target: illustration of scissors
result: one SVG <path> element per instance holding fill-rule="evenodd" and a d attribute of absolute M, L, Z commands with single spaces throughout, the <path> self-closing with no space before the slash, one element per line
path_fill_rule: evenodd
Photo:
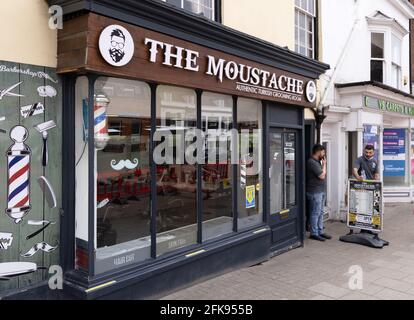
<path fill-rule="evenodd" d="M 20 82 L 8 88 L 1 91 L 0 92 L 0 100 L 2 100 L 2 98 L 6 96 L 22 97 L 24 96 L 16 93 L 12 93 L 11 91 L 20 85 L 23 82 Z"/>

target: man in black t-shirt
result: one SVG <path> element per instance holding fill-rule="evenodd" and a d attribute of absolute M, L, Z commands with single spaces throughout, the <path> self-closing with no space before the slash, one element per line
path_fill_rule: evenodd
<path fill-rule="evenodd" d="M 314 240 L 323 241 L 326 239 L 331 239 L 332 237 L 324 233 L 324 225 L 323 218 L 326 195 L 326 170 L 325 147 L 319 144 L 318 144 L 313 147 L 312 156 L 307 162 L 306 171 L 306 195 L 309 203 L 310 219 L 310 238 Z"/>

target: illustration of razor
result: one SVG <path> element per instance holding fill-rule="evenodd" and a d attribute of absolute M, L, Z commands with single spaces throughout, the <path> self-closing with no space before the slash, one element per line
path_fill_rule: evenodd
<path fill-rule="evenodd" d="M 42 163 L 43 167 L 46 167 L 48 163 L 48 151 L 47 144 L 48 134 L 48 130 L 52 129 L 56 127 L 56 123 L 52 120 L 45 122 L 37 125 L 33 127 L 42 135 L 43 142 L 42 157 Z"/>
<path fill-rule="evenodd" d="M 18 83 L 13 85 L 8 88 L 5 89 L 0 91 L 0 100 L 4 99 L 2 98 L 6 96 L 20 97 L 24 97 L 23 95 L 15 93 L 12 93 L 11 91 L 20 85 L 22 82 L 20 82 Z"/>
<path fill-rule="evenodd" d="M 51 209 L 56 208 L 57 204 L 56 197 L 55 193 L 50 183 L 45 176 L 40 176 L 38 179 L 38 183 L 44 194 L 49 205 L 49 206 Z"/>
<path fill-rule="evenodd" d="M 41 102 L 21 107 L 21 114 L 23 118 L 26 118 L 40 114 L 42 114 L 44 111 L 44 106 Z"/>

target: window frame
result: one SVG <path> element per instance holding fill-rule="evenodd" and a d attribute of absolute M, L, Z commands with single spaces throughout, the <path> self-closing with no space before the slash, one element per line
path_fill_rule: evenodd
<path fill-rule="evenodd" d="M 381 61 L 382 63 L 382 83 L 387 83 L 388 78 L 387 75 L 388 75 L 387 70 L 387 34 L 385 31 L 379 30 L 370 30 L 370 79 L 372 82 L 372 69 L 371 62 L 374 61 Z M 382 34 L 383 36 L 383 42 L 384 46 L 383 51 L 383 58 L 375 58 L 373 57 L 372 48 L 372 38 L 373 34 Z"/>
<path fill-rule="evenodd" d="M 217 20 L 220 15 L 218 14 L 217 7 L 222 3 L 218 2 L 222 0 L 210 0 L 212 1 L 212 5 L 211 9 L 212 11 L 212 15 L 211 19 L 203 15 L 202 16 L 202 18 L 203 17 L 210 20 L 220 22 Z M 189 12 L 198 16 L 200 16 L 202 15 L 199 13 L 198 13 L 188 10 L 184 8 L 184 0 L 180 0 L 181 4 L 181 6 L 180 7 L 176 7 L 187 12 Z M 198 2 L 198 9 L 200 9 L 201 4 L 201 0 L 197 0 Z M 160 0 L 163 2 L 168 3 L 167 0 Z"/>
<path fill-rule="evenodd" d="M 317 0 L 314 0 L 313 14 L 309 11 L 297 5 L 295 0 L 295 52 L 312 59 L 316 59 L 316 38 L 315 33 L 316 35 L 317 7 Z M 300 44 L 300 34 L 301 30 L 305 30 L 305 44 L 304 46 Z M 305 29 L 301 28 L 299 22 L 299 18 L 302 13 L 305 17 Z M 312 36 L 312 48 L 308 47 L 307 39 L 310 33 Z M 312 29 L 310 32 L 307 26 L 308 19 L 311 19 L 312 23 Z M 300 48 L 305 48 L 306 53 L 304 54 L 300 52 Z M 309 51 L 313 52 L 311 56 L 309 56 Z M 309 3 L 310 0 L 303 0 Z"/>
<path fill-rule="evenodd" d="M 400 90 L 401 89 L 402 81 L 402 46 L 403 44 L 402 39 L 392 32 L 391 35 L 391 58 L 390 56 L 391 64 L 391 77 L 390 82 L 392 86 L 394 86 L 393 81 L 396 80 L 397 82 L 395 88 L 399 89 Z M 399 63 L 394 60 L 394 38 L 397 42 L 398 40 L 399 50 Z M 393 79 L 394 73 L 393 75 L 394 68 L 397 72 L 397 79 Z"/>

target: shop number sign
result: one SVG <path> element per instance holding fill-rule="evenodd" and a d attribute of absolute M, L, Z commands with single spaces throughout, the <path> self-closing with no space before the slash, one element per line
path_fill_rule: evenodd
<path fill-rule="evenodd" d="M 383 215 L 382 192 L 382 182 L 376 181 L 363 181 L 349 180 L 348 204 L 349 203 L 348 209 L 347 222 L 348 227 L 374 231 L 382 231 L 383 227 Z"/>

